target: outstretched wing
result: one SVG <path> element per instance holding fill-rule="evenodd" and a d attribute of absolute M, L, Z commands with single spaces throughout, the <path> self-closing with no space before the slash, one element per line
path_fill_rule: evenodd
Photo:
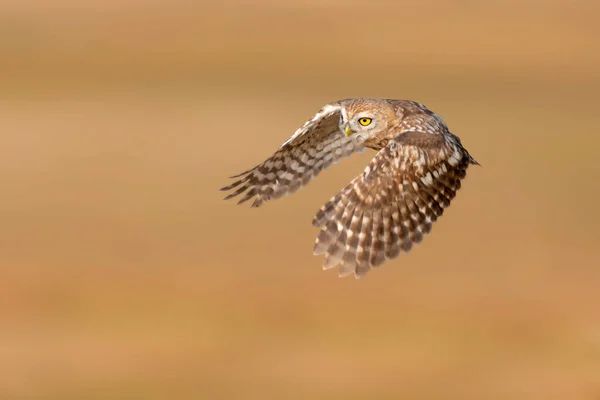
<path fill-rule="evenodd" d="M 409 252 L 413 244 L 420 243 L 424 235 L 430 232 L 432 225 L 456 195 L 470 163 L 476 163 L 462 146 L 457 138 L 449 133 L 436 134 L 413 131 L 399 134 L 377 153 L 365 170 L 320 209 L 313 221 L 313 225 L 321 228 L 315 244 L 314 255 L 325 253 L 324 270 L 341 264 L 339 271 L 340 276 L 354 273 L 357 278 L 363 276 L 371 268 L 380 266 L 384 261 L 397 257 L 401 251 Z"/>
<path fill-rule="evenodd" d="M 338 126 L 343 107 L 338 104 L 329 104 L 322 108 L 313 118 L 308 121 L 269 158 L 254 168 L 232 177 L 238 180 L 220 190 L 227 190 L 236 189 L 224 199 L 229 199 L 245 192 L 238 205 L 255 197 L 252 207 L 258 207 L 265 201 L 275 199 L 293 193 L 306 184 L 320 172 L 339 160 L 356 152 L 364 151 L 362 139 L 356 135 L 347 138 Z"/>

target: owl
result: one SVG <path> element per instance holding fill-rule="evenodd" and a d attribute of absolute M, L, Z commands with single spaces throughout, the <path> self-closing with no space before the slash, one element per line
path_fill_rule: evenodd
<path fill-rule="evenodd" d="M 233 190 L 224 199 L 242 195 L 238 204 L 253 200 L 252 207 L 259 207 L 266 201 L 273 200 L 293 193 L 308 183 L 322 171 L 344 158 L 369 148 L 377 151 L 363 172 L 352 180 L 320 208 L 311 223 L 320 229 L 314 247 L 314 255 L 324 254 L 323 270 L 338 266 L 339 277 L 353 274 L 357 278 L 363 277 L 369 270 L 397 257 L 402 252 L 408 252 L 430 232 L 433 225 L 453 200 L 470 165 L 479 165 L 463 146 L 459 137 L 451 133 L 441 117 L 420 103 L 407 100 L 355 98 L 337 101 L 324 106 L 286 141 L 267 159 L 253 168 L 232 177 L 235 181 L 221 190 Z"/>

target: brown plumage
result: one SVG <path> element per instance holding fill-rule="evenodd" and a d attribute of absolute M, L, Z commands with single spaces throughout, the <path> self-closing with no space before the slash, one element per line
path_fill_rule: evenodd
<path fill-rule="evenodd" d="M 357 278 L 365 275 L 370 269 L 396 257 L 403 251 L 407 252 L 430 232 L 433 224 L 454 198 L 470 164 L 477 164 L 462 145 L 460 139 L 449 131 L 442 119 L 420 103 L 404 100 L 370 99 L 347 99 L 326 105 L 311 119 L 307 122 L 269 158 L 257 166 L 234 177 L 236 181 L 222 190 L 236 189 L 226 199 L 243 194 L 239 203 L 254 199 L 252 206 L 257 208 L 264 202 L 295 192 L 333 163 L 356 152 L 361 152 L 368 147 L 378 151 L 365 170 L 325 204 L 317 213 L 312 224 L 320 229 L 314 248 L 314 255 L 325 254 L 323 268 L 339 267 L 339 276 L 354 274 Z"/>

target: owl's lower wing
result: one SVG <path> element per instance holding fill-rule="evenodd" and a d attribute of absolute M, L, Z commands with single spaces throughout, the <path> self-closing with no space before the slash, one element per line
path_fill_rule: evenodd
<path fill-rule="evenodd" d="M 354 273 L 357 278 L 363 276 L 371 268 L 380 266 L 384 261 L 397 257 L 401 251 L 408 252 L 414 244 L 421 242 L 424 235 L 430 232 L 432 225 L 454 198 L 469 165 L 475 162 L 457 140 L 453 140 L 450 134 L 445 135 L 416 132 L 407 132 L 399 135 L 375 155 L 365 170 L 320 209 L 313 221 L 313 225 L 322 228 L 315 243 L 314 254 L 325 254 L 323 269 L 332 268 L 341 263 L 338 275 L 343 276 Z"/>
<path fill-rule="evenodd" d="M 339 123 L 342 106 L 335 104 L 329 104 L 322 108 L 313 118 L 308 121 L 270 157 L 254 168 L 232 177 L 239 179 L 220 190 L 236 189 L 225 197 L 226 200 L 244 193 L 238 204 L 242 203 L 254 198 L 253 207 L 258 207 L 265 201 L 275 199 L 293 193 L 306 184 L 323 170 L 342 158 L 365 149 L 360 138 L 355 135 L 348 137 L 339 129 Z"/>

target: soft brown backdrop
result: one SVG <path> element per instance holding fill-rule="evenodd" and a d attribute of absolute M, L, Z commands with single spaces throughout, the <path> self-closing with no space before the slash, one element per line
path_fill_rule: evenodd
<path fill-rule="evenodd" d="M 600 399 L 600 290 L 598 121 L 600 78 L 600 6 L 595 2 L 345 1 L 252 2 L 16 0 L 0 4 L 0 398 L 97 399 L 137 398 L 154 399 Z M 326 102 L 356 95 L 420 100 L 442 116 L 484 168 L 472 168 L 455 202 L 421 246 L 358 281 L 321 270 L 321 259 L 311 255 L 316 230 L 309 224 L 316 209 L 364 167 L 372 152 L 346 160 L 294 195 L 253 210 L 223 201 L 219 189 L 231 175 L 259 163 Z"/>

